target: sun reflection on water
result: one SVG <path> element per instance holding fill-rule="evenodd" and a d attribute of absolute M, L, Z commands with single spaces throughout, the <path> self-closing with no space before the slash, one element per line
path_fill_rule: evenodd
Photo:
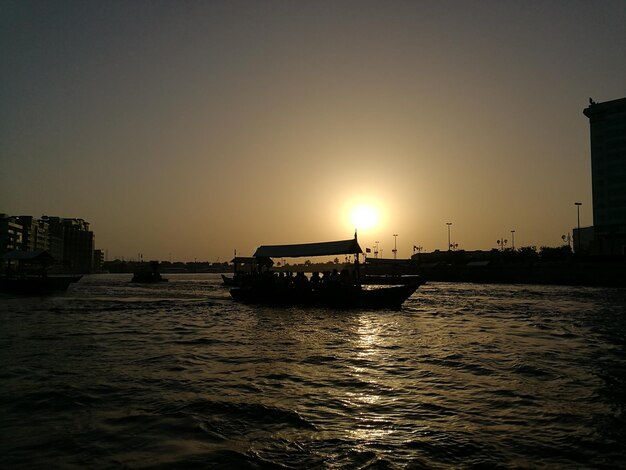
<path fill-rule="evenodd" d="M 346 404 L 351 408 L 354 421 L 354 425 L 348 432 L 350 438 L 362 441 L 371 441 L 380 439 L 393 432 L 388 419 L 381 411 L 385 409 L 385 398 L 381 395 L 380 391 L 390 386 L 389 382 L 381 380 L 381 372 L 371 365 L 380 363 L 382 337 L 381 336 L 381 326 L 367 316 L 361 316 L 358 321 L 358 325 L 355 330 L 353 350 L 355 354 L 350 366 L 352 380 L 362 384 L 363 389 L 358 392 L 347 393 L 344 398 Z"/>

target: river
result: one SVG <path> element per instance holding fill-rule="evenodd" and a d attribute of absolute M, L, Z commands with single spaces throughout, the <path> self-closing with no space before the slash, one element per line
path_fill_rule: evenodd
<path fill-rule="evenodd" d="M 4 468 L 294 468 L 614 468 L 626 466 L 626 418 L 626 290 L 551 286 L 430 283 L 420 287 L 400 311 L 338 311 L 325 309 L 263 308 L 232 303 L 217 274 L 165 275 L 171 282 L 155 285 L 132 285 L 129 275 L 87 275 L 64 294 L 41 298 L 0 297 L 0 466 Z"/>

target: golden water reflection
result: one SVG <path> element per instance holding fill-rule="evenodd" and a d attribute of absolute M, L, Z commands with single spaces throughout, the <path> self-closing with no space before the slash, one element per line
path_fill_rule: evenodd
<path fill-rule="evenodd" d="M 351 380 L 361 385 L 363 390 L 356 392 L 348 392 L 343 398 L 345 403 L 351 410 L 351 415 L 355 425 L 347 432 L 351 439 L 366 441 L 378 440 L 390 434 L 393 430 L 389 422 L 389 412 L 385 410 L 390 398 L 382 395 L 381 391 L 394 386 L 389 377 L 385 377 L 384 371 L 374 365 L 384 363 L 384 347 L 389 339 L 382 325 L 367 315 L 358 318 L 358 324 L 354 332 L 353 348 L 354 356 L 349 363 Z"/>

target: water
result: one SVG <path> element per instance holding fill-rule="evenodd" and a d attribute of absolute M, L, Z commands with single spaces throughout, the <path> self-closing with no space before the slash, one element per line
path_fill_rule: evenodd
<path fill-rule="evenodd" d="M 169 275 L 169 284 L 141 286 L 129 283 L 130 275 L 88 275 L 62 295 L 45 298 L 0 297 L 0 466 L 6 468 L 141 468 L 146 467 L 261 468 L 613 468 L 626 466 L 624 405 L 626 400 L 626 290 L 563 287 L 432 283 L 421 287 L 400 311 L 347 311 L 256 308 L 232 303 L 217 274 L 195 275 Z"/>

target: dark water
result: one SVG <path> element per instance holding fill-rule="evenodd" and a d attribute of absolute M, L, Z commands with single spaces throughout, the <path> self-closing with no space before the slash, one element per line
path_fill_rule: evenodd
<path fill-rule="evenodd" d="M 626 290 L 563 287 L 432 284 L 422 286 L 401 311 L 343 311 L 257 308 L 232 304 L 217 275 L 169 275 L 169 284 L 140 286 L 129 283 L 130 275 L 86 276 L 66 294 L 48 298 L 0 298 L 0 465 L 4 468 L 110 468 L 114 467 L 285 468 L 614 468 L 626 466 L 624 406 L 626 402 Z"/>

